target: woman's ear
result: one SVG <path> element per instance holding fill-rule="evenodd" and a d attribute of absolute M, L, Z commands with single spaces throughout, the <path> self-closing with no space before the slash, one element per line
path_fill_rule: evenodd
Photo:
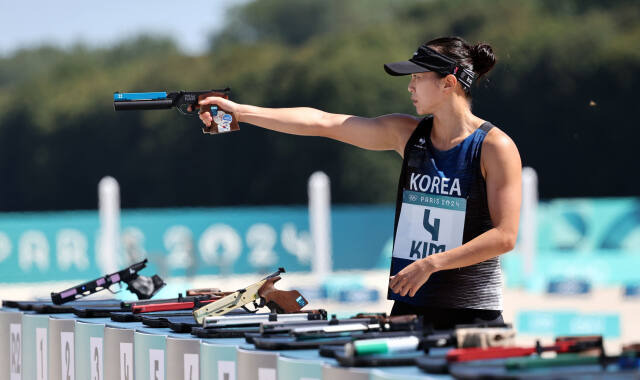
<path fill-rule="evenodd" d="M 457 78 L 452 74 L 450 74 L 443 78 L 444 89 L 455 88 L 455 87 L 457 83 Z"/>

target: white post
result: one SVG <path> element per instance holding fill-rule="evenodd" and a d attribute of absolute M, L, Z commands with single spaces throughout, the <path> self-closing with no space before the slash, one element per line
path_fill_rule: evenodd
<path fill-rule="evenodd" d="M 321 281 L 332 271 L 331 245 L 330 195 L 329 178 L 324 172 L 315 172 L 310 177 L 308 183 L 309 209 L 309 218 L 310 230 L 313 244 L 312 271 L 314 276 Z"/>
<path fill-rule="evenodd" d="M 537 248 L 537 218 L 538 196 L 538 178 L 535 170 L 530 167 L 524 167 L 522 171 L 522 199 L 520 237 L 520 248 L 523 258 L 523 269 L 525 277 L 529 277 L 532 274 L 534 267 L 535 256 Z"/>
<path fill-rule="evenodd" d="M 101 179 L 98 186 L 100 227 L 99 234 L 99 242 L 97 262 L 105 273 L 111 273 L 117 271 L 119 267 L 120 249 L 120 204 L 119 183 L 112 177 L 108 176 Z"/>

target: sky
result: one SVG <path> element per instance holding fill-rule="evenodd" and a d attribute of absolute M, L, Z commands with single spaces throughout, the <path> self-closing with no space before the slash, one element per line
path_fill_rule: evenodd
<path fill-rule="evenodd" d="M 50 44 L 65 47 L 81 42 L 88 46 L 107 47 L 138 34 L 146 33 L 158 36 L 172 36 L 186 54 L 200 54 L 206 49 L 209 35 L 223 25 L 226 10 L 233 5 L 245 3 L 251 0 L 192 0 L 188 2 L 161 0 L 111 0 L 107 1 L 65 0 L 60 1 L 42 0 L 19 1 L 11 0 L 0 0 L 0 56 L 10 55 L 18 49 Z"/>

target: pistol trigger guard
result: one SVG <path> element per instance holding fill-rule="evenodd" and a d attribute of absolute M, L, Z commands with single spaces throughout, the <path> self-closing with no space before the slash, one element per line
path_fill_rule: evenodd
<path fill-rule="evenodd" d="M 196 116 L 199 114 L 199 110 L 195 109 L 195 106 L 193 111 L 188 111 L 188 106 L 189 108 L 190 104 L 183 103 L 176 107 L 181 114 L 188 116 Z"/>
<path fill-rule="evenodd" d="M 113 294 L 117 294 L 123 291 L 123 285 L 120 283 L 117 284 L 118 289 L 114 291 L 112 288 L 117 283 L 112 283 L 112 284 L 104 288 Z M 127 290 L 129 290 L 129 287 L 127 283 Z M 133 294 L 133 291 L 132 292 Z"/>
<path fill-rule="evenodd" d="M 258 309 L 252 310 L 250 310 L 246 305 L 242 305 L 244 306 L 240 307 L 249 313 L 257 313 L 258 311 Z"/>
<path fill-rule="evenodd" d="M 116 291 L 113 291 L 110 287 L 106 287 L 108 288 L 104 288 L 113 294 L 117 294 L 121 292 L 121 289 Z"/>

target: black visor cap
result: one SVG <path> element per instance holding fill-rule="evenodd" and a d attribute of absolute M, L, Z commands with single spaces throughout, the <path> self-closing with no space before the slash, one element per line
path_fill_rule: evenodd
<path fill-rule="evenodd" d="M 455 73 L 456 63 L 455 61 L 441 54 L 427 46 L 422 45 L 414 54 L 413 57 L 406 61 L 390 63 L 384 65 L 385 71 L 389 74 L 395 76 L 399 76 L 422 72 L 432 71 L 444 74 L 451 74 Z"/>
<path fill-rule="evenodd" d="M 433 71 L 410 61 L 401 61 L 392 63 L 384 64 L 384 68 L 386 72 L 390 75 L 395 76 L 402 76 L 420 72 Z"/>

